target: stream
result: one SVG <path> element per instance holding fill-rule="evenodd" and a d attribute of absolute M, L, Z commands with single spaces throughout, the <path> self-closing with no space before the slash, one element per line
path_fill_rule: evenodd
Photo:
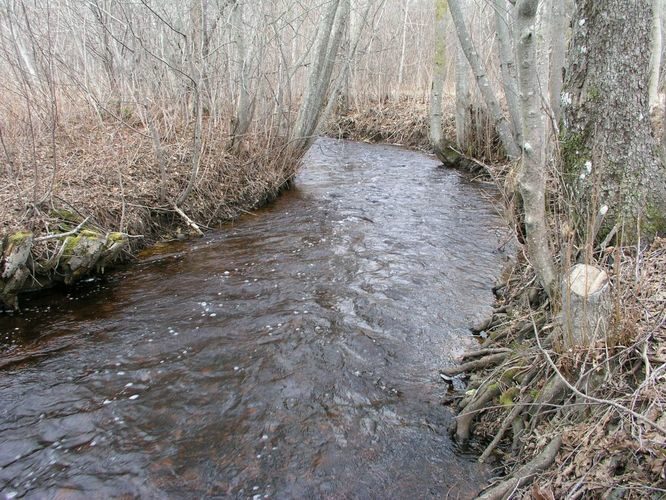
<path fill-rule="evenodd" d="M 204 239 L 164 246 L 145 255 L 139 262 L 78 286 L 22 298 L 23 313 L 0 315 L 0 419 L 0 498 L 409 498 L 469 498 L 479 491 L 490 472 L 455 447 L 447 432 L 453 416 L 441 402 L 449 389 L 437 373 L 475 343 L 468 327 L 490 313 L 493 301 L 492 289 L 509 257 L 500 249 L 507 234 L 491 200 L 497 193 L 439 166 L 434 157 L 392 146 L 360 144 L 323 138 L 314 143 L 293 188 L 269 206 L 207 235 Z"/>

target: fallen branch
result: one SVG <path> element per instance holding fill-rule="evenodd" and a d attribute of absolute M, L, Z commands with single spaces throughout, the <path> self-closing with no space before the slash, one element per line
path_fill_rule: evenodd
<path fill-rule="evenodd" d="M 63 233 L 55 234 L 51 234 L 40 237 L 34 239 L 34 242 L 38 242 L 67 237 L 76 234 L 85 224 L 90 218 L 90 216 L 88 216 L 75 228 L 73 230 Z"/>
<path fill-rule="evenodd" d="M 509 495 L 518 488 L 527 484 L 534 480 L 536 474 L 541 471 L 547 468 L 554 462 L 561 445 L 561 436 L 557 436 L 531 461 L 522 467 L 509 478 L 490 489 L 478 497 L 478 500 L 497 500 L 502 499 Z"/>
<path fill-rule="evenodd" d="M 468 362 L 460 365 L 445 369 L 440 370 L 441 373 L 448 376 L 453 376 L 468 371 L 472 371 L 498 364 L 505 360 L 511 350 L 507 350 L 507 352 L 502 352 L 484 357 L 480 359 Z"/>
<path fill-rule="evenodd" d="M 184 219 L 188 226 L 192 228 L 199 236 L 204 236 L 204 234 L 196 223 L 185 214 L 178 206 L 174 205 L 173 204 L 173 208 L 176 212 L 179 215 Z"/>

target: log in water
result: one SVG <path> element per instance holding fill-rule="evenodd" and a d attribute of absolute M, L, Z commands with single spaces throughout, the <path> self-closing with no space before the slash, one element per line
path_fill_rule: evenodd
<path fill-rule="evenodd" d="M 447 389 L 436 372 L 473 343 L 467 329 L 489 313 L 492 303 L 491 289 L 506 258 L 497 248 L 505 236 L 501 221 L 481 189 L 454 172 L 438 168 L 434 158 L 398 148 L 321 139 L 311 149 L 295 187 L 270 206 L 194 243 L 174 245 L 121 272 L 71 290 L 27 298 L 23 314 L 0 316 L 0 337 L 5 367 L 0 373 L 0 495 L 33 498 L 192 497 L 273 498 L 332 497 L 422 498 L 467 497 L 480 490 L 486 473 L 473 459 L 457 452 L 447 433 L 452 414 L 440 403 Z"/>

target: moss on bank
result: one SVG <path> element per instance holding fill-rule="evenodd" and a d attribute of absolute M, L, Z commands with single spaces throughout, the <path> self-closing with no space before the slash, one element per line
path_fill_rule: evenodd
<path fill-rule="evenodd" d="M 129 128 L 117 127 L 114 123 L 86 125 L 74 135 L 63 133 L 56 136 L 58 158 L 66 158 L 54 173 L 52 169 L 50 137 L 36 142 L 34 153 L 17 151 L 14 168 L 23 174 L 10 178 L 8 169 L 0 172 L 0 196 L 7 202 L 0 205 L 0 240 L 4 241 L 3 251 L 29 234 L 36 239 L 30 250 L 31 273 L 27 273 L 24 289 L 33 289 L 58 280 L 74 281 L 89 273 L 102 272 L 115 261 L 130 259 L 139 250 L 156 242 L 190 234 L 191 226 L 174 208 L 169 200 L 177 200 L 190 181 L 192 129 L 180 127 L 163 140 L 164 177 L 148 132 L 140 134 Z M 213 227 L 269 202 L 288 186 L 296 171 L 300 156 L 291 152 L 281 143 L 264 144 L 257 138 L 249 148 L 233 154 L 226 149 L 227 138 L 212 134 L 202 151 L 197 175 L 189 196 L 178 208 L 201 229 Z M 93 247 L 96 259 L 85 258 L 82 246 Z M 33 178 L 54 180 L 50 186 L 34 184 Z M 85 226 L 63 238 L 56 235 L 74 231 L 85 220 Z M 26 203 L 37 192 L 38 203 Z M 86 136 L 86 143 L 83 147 L 76 138 Z"/>

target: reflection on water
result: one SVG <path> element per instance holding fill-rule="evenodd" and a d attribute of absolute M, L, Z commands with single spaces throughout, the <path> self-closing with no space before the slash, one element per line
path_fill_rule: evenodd
<path fill-rule="evenodd" d="M 505 258 L 497 249 L 501 223 L 479 188 L 424 155 L 393 147 L 322 140 L 314 144 L 295 187 L 271 206 L 197 242 L 173 246 L 145 262 L 74 290 L 24 300 L 29 310 L 18 316 L 0 315 L 0 342 L 4 342 L 0 383 L 0 495 L 33 498 L 175 497 L 290 498 L 466 498 L 477 492 L 486 471 L 456 451 L 446 432 L 452 416 L 440 403 L 446 387 L 437 381 L 437 370 L 471 343 L 466 328 L 490 309 L 492 286 Z"/>

